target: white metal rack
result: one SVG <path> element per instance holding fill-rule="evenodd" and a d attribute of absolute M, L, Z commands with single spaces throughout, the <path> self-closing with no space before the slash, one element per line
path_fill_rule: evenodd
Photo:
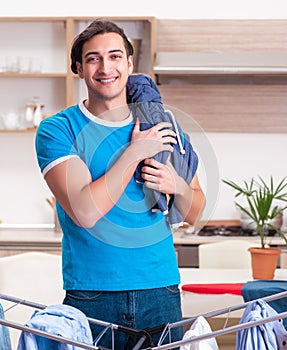
<path fill-rule="evenodd" d="M 199 315 L 177 322 L 154 328 L 150 330 L 138 330 L 91 318 L 87 318 L 90 323 L 95 323 L 103 327 L 103 331 L 98 336 L 92 345 L 83 343 L 35 329 L 4 319 L 0 319 L 0 325 L 14 328 L 26 332 L 28 332 L 60 342 L 76 346 L 80 348 L 91 350 L 109 350 L 97 345 L 102 336 L 103 336 L 108 329 L 112 330 L 112 334 L 116 331 L 121 331 L 131 335 L 137 335 L 138 339 L 132 350 L 137 350 L 141 349 L 150 350 L 155 350 L 174 349 L 186 344 L 212 338 L 250 328 L 281 319 L 287 318 L 287 311 L 256 321 L 247 322 L 213 331 L 208 333 L 193 337 L 190 339 L 172 342 L 170 336 L 170 332 L 172 328 L 181 327 L 190 324 L 192 324 Z M 225 314 L 227 314 L 227 321 L 231 312 L 241 309 L 244 309 L 250 303 L 255 300 L 222 309 L 209 312 L 201 315 L 205 318 L 209 318 Z M 45 305 L 40 304 L 29 301 L 23 300 L 19 298 L 6 295 L 0 293 L 0 299 L 6 300 L 14 303 L 13 308 L 20 304 L 38 309 L 45 309 Z M 287 291 L 286 291 L 259 299 L 268 302 L 287 297 Z M 155 332 L 161 335 L 158 344 L 155 346 L 151 343 L 148 347 L 144 346 L 148 338 L 151 338 L 151 334 L 155 334 Z M 168 336 L 169 343 L 163 345 L 163 341 L 167 339 Z M 119 350 L 112 347 L 112 350 Z"/>

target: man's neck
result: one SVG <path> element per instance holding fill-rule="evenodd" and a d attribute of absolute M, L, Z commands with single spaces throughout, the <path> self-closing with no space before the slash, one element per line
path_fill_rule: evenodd
<path fill-rule="evenodd" d="M 130 111 L 126 102 L 124 103 L 120 103 L 116 104 L 111 102 L 112 101 L 101 101 L 101 103 L 91 103 L 91 102 L 90 98 L 84 101 L 84 103 L 85 107 L 89 110 L 88 111 L 97 117 L 103 119 L 103 120 L 114 121 L 120 121 L 125 119 L 129 116 L 130 112 Z"/>

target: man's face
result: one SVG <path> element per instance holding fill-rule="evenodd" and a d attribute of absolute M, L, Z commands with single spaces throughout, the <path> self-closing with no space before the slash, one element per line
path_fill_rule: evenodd
<path fill-rule="evenodd" d="M 91 97 L 105 101 L 114 99 L 118 100 L 124 98 L 124 102 L 126 102 L 126 92 L 125 90 L 128 77 L 132 72 L 133 68 L 132 57 L 127 57 L 126 51 L 122 37 L 116 33 L 106 33 L 104 34 L 96 35 L 83 45 L 82 60 L 82 64 L 77 63 L 78 73 L 80 78 L 85 79 L 89 93 L 89 97 Z"/>

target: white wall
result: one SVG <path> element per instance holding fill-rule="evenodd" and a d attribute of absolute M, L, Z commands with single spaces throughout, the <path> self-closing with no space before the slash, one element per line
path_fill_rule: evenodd
<path fill-rule="evenodd" d="M 283 134 L 271 135 L 273 134 L 227 134 L 211 133 L 208 137 L 214 149 L 218 163 L 220 179 L 232 180 L 240 183 L 244 180 L 249 180 L 254 176 L 261 176 L 268 182 L 272 174 L 276 183 L 287 175 L 287 163 L 286 159 L 287 135 Z M 234 191 L 229 187 L 221 182 L 219 189 L 219 196 L 215 210 L 213 214 L 214 219 L 239 219 L 239 214 L 234 205 Z"/>
<path fill-rule="evenodd" d="M 90 16 L 93 14 L 96 16 L 114 16 L 118 15 L 129 16 L 154 16 L 160 18 L 260 18 L 286 18 L 286 8 L 284 0 L 243 0 L 239 1 L 221 0 L 204 0 L 200 1 L 196 0 L 178 0 L 174 2 L 147 0 L 143 1 L 125 0 L 119 1 L 113 0 L 98 2 L 93 1 L 71 2 L 68 5 L 64 2 L 57 2 L 56 6 L 47 1 L 40 2 L 36 0 L 29 0 L 23 1 L 17 0 L 12 2 L 6 1 L 2 1 L 0 5 L 0 12 L 1 16 Z"/>
<path fill-rule="evenodd" d="M 180 0 L 170 5 L 165 1 L 112 1 L 97 3 L 90 1 L 70 3 L 68 7 L 65 2 L 58 2 L 56 7 L 47 2 L 40 2 L 35 0 L 19 1 L 14 2 L 2 1 L 0 5 L 0 16 L 89 16 L 93 13 L 97 16 L 154 16 L 160 18 L 260 18 L 271 18 L 275 19 L 286 18 L 285 1 L 281 0 L 268 1 L 256 0 L 246 0 L 238 1 L 222 0 L 218 1 L 208 0 L 197 1 L 193 0 Z M 5 134 L 1 133 L 0 138 L 0 166 L 1 170 L 0 195 L 0 219 L 5 223 L 13 224 L 30 223 L 53 223 L 53 214 L 45 199 L 50 193 L 39 172 L 36 162 L 34 151 L 34 134 Z M 273 175 L 275 179 L 279 179 L 286 175 L 287 166 L 286 162 L 287 134 L 225 134 L 213 133 L 207 135 L 213 148 L 218 166 L 220 179 L 244 180 L 256 175 L 266 176 Z M 220 182 L 217 204 L 212 209 L 211 219 L 230 219 L 239 218 L 233 203 L 233 192 Z"/>

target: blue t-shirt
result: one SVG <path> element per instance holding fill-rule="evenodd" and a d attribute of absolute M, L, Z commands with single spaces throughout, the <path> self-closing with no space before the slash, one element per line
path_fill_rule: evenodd
<path fill-rule="evenodd" d="M 95 290 L 131 290 L 157 288 L 179 283 L 179 274 L 171 230 L 164 215 L 160 212 L 152 212 L 153 198 L 149 190 L 132 178 L 124 192 L 113 208 L 90 229 L 82 228 L 75 224 L 57 202 L 57 210 L 63 232 L 62 250 L 64 289 Z M 72 157 L 80 157 L 87 166 L 94 180 L 106 173 L 130 143 L 134 122 L 132 115 L 120 122 L 110 122 L 93 116 L 82 103 L 62 111 L 42 121 L 37 131 L 36 138 L 36 151 L 40 168 L 44 176 L 54 166 Z"/>

